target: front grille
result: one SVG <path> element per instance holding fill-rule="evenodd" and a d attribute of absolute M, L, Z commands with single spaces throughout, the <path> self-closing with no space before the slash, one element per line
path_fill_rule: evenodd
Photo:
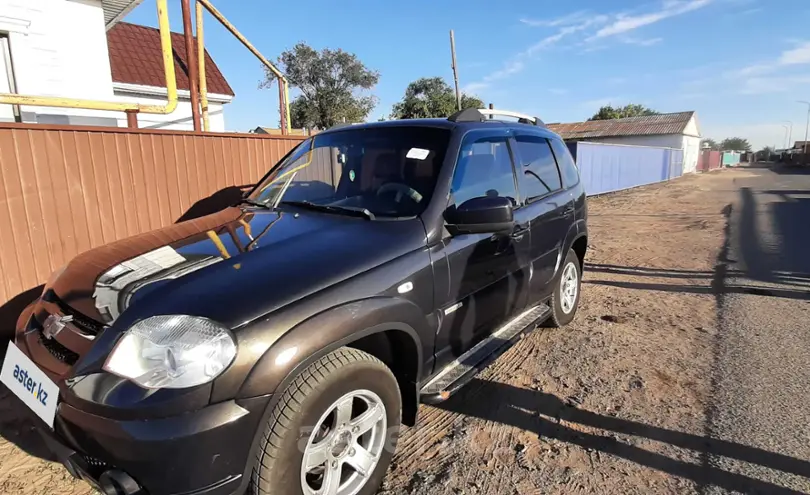
<path fill-rule="evenodd" d="M 53 290 L 48 290 L 44 297 L 47 301 L 57 305 L 62 314 L 73 316 L 73 320 L 71 323 L 87 334 L 92 335 L 97 335 L 104 329 L 104 325 L 85 315 L 79 312 L 64 302 L 55 294 Z"/>
<path fill-rule="evenodd" d="M 49 339 L 44 337 L 40 331 L 38 334 L 40 344 L 53 356 L 60 361 L 72 366 L 77 362 L 79 355 L 64 346 L 54 339 Z"/>

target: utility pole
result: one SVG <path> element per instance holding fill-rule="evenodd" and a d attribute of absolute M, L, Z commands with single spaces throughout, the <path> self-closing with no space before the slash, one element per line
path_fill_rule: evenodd
<path fill-rule="evenodd" d="M 792 148 L 792 132 L 793 122 L 789 120 L 786 120 L 782 122 L 789 124 L 788 139 L 788 146 L 785 148 L 788 149 Z"/>
<path fill-rule="evenodd" d="M 788 146 L 788 138 L 789 126 L 787 125 L 782 124 L 783 129 L 784 127 L 785 132 L 783 141 L 784 143 L 784 150 L 787 150 Z"/>
<path fill-rule="evenodd" d="M 457 106 L 457 110 L 461 111 L 461 96 L 459 88 L 458 75 L 457 70 L 454 35 L 454 32 L 451 28 L 450 33 L 450 43 L 451 49 L 452 67 L 455 87 L 455 91 Z"/>
<path fill-rule="evenodd" d="M 799 103 L 806 104 L 808 107 L 807 121 L 806 125 L 804 141 L 803 146 L 803 162 L 807 163 L 808 159 L 807 152 L 808 144 L 807 139 L 808 141 L 808 130 L 810 130 L 810 102 L 801 100 L 800 99 Z"/>
<path fill-rule="evenodd" d="M 188 73 L 193 129 L 197 132 L 201 132 L 200 98 L 198 88 L 198 71 L 192 26 L 190 0 L 181 0 L 181 6 L 183 23 L 186 58 Z"/>

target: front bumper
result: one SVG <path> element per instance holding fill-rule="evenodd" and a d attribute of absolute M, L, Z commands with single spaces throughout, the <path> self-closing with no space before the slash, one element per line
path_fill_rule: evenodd
<path fill-rule="evenodd" d="M 189 412 L 165 415 L 160 417 L 116 419 L 85 411 L 60 399 L 57 408 L 53 430 L 41 422 L 40 432 L 49 448 L 73 476 L 85 480 L 101 492 L 119 495 L 222 495 L 234 493 L 246 487 L 252 462 L 251 449 L 271 395 L 245 399 L 230 400 L 204 406 Z M 64 383 L 62 375 L 52 369 L 43 368 L 38 361 L 54 357 L 32 344 L 25 332 L 34 306 L 28 306 L 18 320 L 16 340 L 19 347 L 37 363 L 43 371 L 62 387 Z"/>
<path fill-rule="evenodd" d="M 233 493 L 243 486 L 244 478 L 250 458 L 251 445 L 270 397 L 266 396 L 245 400 L 224 402 L 208 406 L 198 411 L 168 418 L 139 421 L 119 421 L 92 415 L 63 403 L 59 405 L 53 432 L 44 426 L 41 431 L 47 445 L 73 476 L 84 479 L 97 488 L 104 488 L 110 476 L 134 479 L 137 489 L 119 491 L 125 495 L 140 494 L 160 495 L 167 494 L 197 494 L 216 495 Z"/>

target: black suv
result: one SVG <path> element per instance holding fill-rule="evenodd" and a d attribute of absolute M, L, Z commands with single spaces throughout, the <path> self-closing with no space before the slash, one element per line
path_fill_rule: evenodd
<path fill-rule="evenodd" d="M 418 404 L 446 400 L 523 333 L 543 324 L 560 327 L 575 316 L 587 243 L 586 200 L 577 169 L 564 142 L 536 118 L 509 112 L 466 110 L 445 119 L 405 120 L 345 126 L 325 131 L 302 142 L 279 162 L 237 206 L 85 252 L 51 277 L 42 294 L 19 318 L 15 344 L 9 345 L 2 381 L 41 417 L 43 438 L 69 471 L 107 494 L 223 494 L 228 493 L 371 494 L 379 487 L 393 454 L 400 424 L 415 425 Z M 517 123 L 493 119 L 494 113 L 518 118 Z"/>

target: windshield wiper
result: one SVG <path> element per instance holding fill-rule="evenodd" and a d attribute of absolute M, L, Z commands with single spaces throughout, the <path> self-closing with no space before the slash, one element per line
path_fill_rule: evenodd
<path fill-rule="evenodd" d="M 239 202 L 239 204 L 247 204 L 267 209 L 272 209 L 272 207 L 267 204 L 263 202 L 261 202 L 248 198 L 242 198 Z"/>
<path fill-rule="evenodd" d="M 329 205 L 324 205 L 318 204 L 308 201 L 281 201 L 280 204 L 310 209 L 310 210 L 341 214 L 349 214 L 355 216 L 362 216 L 370 220 L 375 220 L 375 215 L 366 208 L 349 206 Z"/>

